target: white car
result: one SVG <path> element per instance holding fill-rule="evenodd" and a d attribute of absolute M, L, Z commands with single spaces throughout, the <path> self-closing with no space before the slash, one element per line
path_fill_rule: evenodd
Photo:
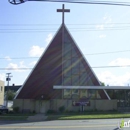
<path fill-rule="evenodd" d="M 8 113 L 8 108 L 6 106 L 2 105 L 0 105 L 0 113 Z"/>

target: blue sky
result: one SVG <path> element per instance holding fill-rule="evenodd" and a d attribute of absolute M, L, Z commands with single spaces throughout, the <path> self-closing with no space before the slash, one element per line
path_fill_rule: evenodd
<path fill-rule="evenodd" d="M 7 84 L 5 80 L 6 73 L 10 72 L 13 76 L 11 80 L 10 85 L 14 84 L 19 85 L 23 84 L 25 80 L 31 71 L 32 70 L 20 70 L 17 68 L 33 68 L 38 59 L 33 57 L 40 57 L 55 34 L 60 26 L 62 20 L 61 13 L 57 13 L 56 10 L 62 8 L 62 3 L 36 2 L 27 2 L 23 4 L 17 5 L 13 5 L 8 2 L 8 0 L 0 1 L 0 49 L 0 68 L 4 68 L 7 70 L 0 70 L 0 79 L 5 81 L 5 84 Z M 121 66 L 130 65 L 130 35 L 130 7 L 117 6 L 95 5 L 75 4 L 71 4 L 65 3 L 65 8 L 70 9 L 70 13 L 65 13 L 65 23 L 74 39 L 89 63 L 91 67 L 106 66 Z M 99 80 L 103 82 L 107 85 L 126 85 L 130 84 L 130 67 L 115 67 L 113 68 L 93 68 L 93 69 Z M 119 51 L 125 51 L 123 52 L 104 54 L 96 54 L 94 53 L 114 52 Z M 12 68 L 14 70 L 8 70 L 8 68 Z M 92 53 L 94 55 L 88 55 Z"/>

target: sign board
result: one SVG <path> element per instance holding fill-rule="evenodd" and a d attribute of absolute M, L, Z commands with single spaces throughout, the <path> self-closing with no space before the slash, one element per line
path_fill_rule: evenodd
<path fill-rule="evenodd" d="M 75 106 L 90 106 L 90 101 L 72 101 L 72 105 Z"/>

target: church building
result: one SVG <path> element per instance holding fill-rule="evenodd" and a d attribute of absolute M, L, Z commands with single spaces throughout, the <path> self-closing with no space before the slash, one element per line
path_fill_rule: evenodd
<path fill-rule="evenodd" d="M 64 22 L 64 13 L 71 11 L 68 9 L 64 9 L 64 4 L 62 9 L 58 9 L 57 12 L 62 12 L 62 23 L 59 29 L 47 48 L 41 57 L 28 77 L 21 88 L 21 89 L 14 99 L 14 107 L 19 107 L 20 111 L 25 112 L 32 112 L 34 111 L 38 113 L 45 113 L 50 110 L 59 111 L 61 107 L 64 108 L 64 111 L 80 111 L 95 110 L 93 109 L 100 110 L 111 110 L 116 109 L 116 101 L 111 102 L 109 96 L 106 91 L 102 89 L 98 90 L 94 89 L 88 89 L 87 87 L 91 88 L 91 86 L 97 87 L 101 85 L 99 81 L 94 72 L 85 58 L 72 37 L 66 26 Z"/>

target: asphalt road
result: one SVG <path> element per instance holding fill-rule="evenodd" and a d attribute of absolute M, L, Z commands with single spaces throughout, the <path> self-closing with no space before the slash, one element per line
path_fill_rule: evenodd
<path fill-rule="evenodd" d="M 95 119 L 93 120 L 62 120 L 50 121 L 34 122 L 23 122 L 9 121 L 4 122 L 6 121 L 4 121 L 0 122 L 0 130 L 118 130 L 118 123 L 122 120 L 120 119 Z M 129 130 L 130 128 L 130 127 L 128 128 L 123 128 L 123 130 Z M 127 118 L 123 120 L 128 121 L 130 120 L 130 119 Z"/>

